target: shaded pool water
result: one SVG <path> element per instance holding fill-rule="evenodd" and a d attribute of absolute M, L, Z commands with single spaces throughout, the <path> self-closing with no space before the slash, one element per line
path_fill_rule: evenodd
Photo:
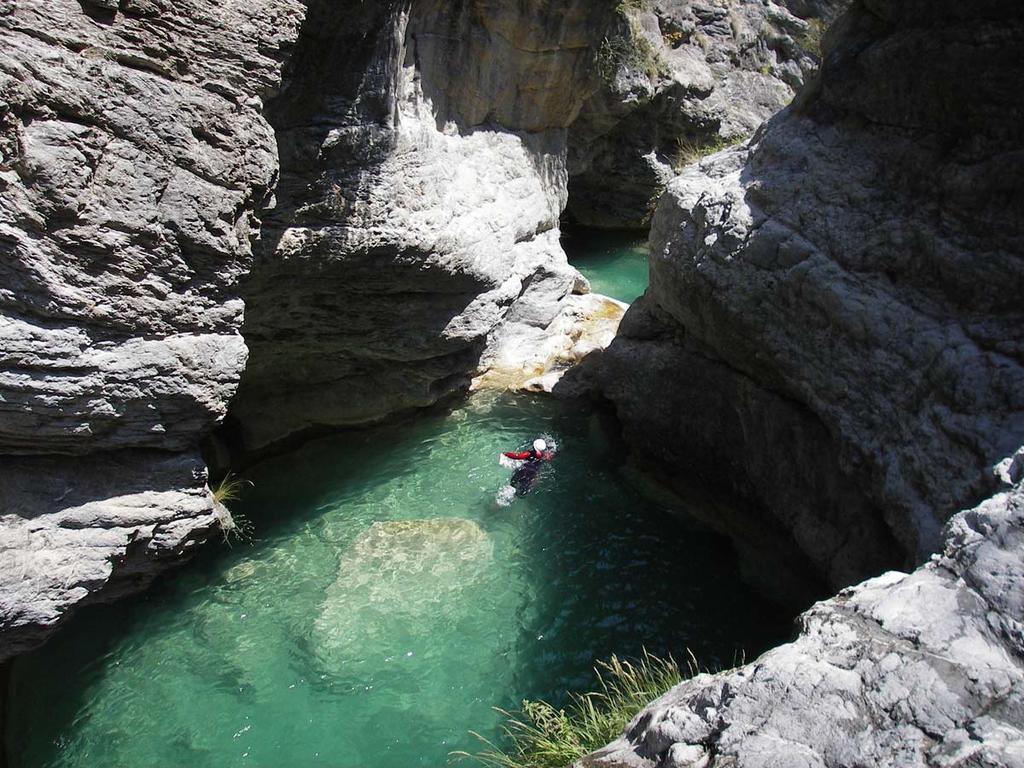
<path fill-rule="evenodd" d="M 789 623 L 739 581 L 735 554 L 726 540 L 688 524 L 634 491 L 606 417 L 586 406 L 524 396 L 480 394 L 445 412 L 435 411 L 413 420 L 319 440 L 251 471 L 253 486 L 233 509 L 250 520 L 255 541 L 212 545 L 192 564 L 163 577 L 143 596 L 84 611 L 43 648 L 18 660 L 12 668 L 6 737 L 11 768 L 47 766 L 335 766 L 339 768 L 404 768 L 445 766 L 450 750 L 475 748 L 470 729 L 494 739 L 499 721 L 491 706 L 515 708 L 523 697 L 562 701 L 566 691 L 593 687 L 592 662 L 609 656 L 692 652 L 708 667 L 732 664 L 739 653 L 755 654 L 786 635 Z M 559 449 L 533 492 L 503 507 L 497 500 L 511 472 L 497 463 L 499 450 L 519 448 L 543 432 Z"/>
<path fill-rule="evenodd" d="M 643 294 L 648 284 L 648 251 L 646 238 L 633 231 L 568 228 L 563 231 L 562 243 L 570 262 L 590 281 L 593 292 L 607 295 L 630 304 Z"/>

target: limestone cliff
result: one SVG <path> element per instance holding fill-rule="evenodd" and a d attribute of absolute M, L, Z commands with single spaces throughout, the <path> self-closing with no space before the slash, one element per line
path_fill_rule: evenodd
<path fill-rule="evenodd" d="M 464 388 L 502 324 L 540 329 L 558 315 L 568 294 L 587 288 L 558 245 L 558 219 L 566 200 L 565 131 L 592 86 L 591 58 L 612 11 L 611 3 L 398 0 L 378 3 L 274 0 L 217 4 L 155 0 L 7 0 L 0 4 L 0 450 L 0 553 L 0 659 L 39 640 L 76 604 L 137 586 L 218 528 L 218 516 L 198 447 L 230 410 L 238 451 L 249 452 L 310 428 L 366 422 Z"/>
<path fill-rule="evenodd" d="M 1024 441 L 1024 260 L 1020 106 L 1015 83 L 1023 71 L 1015 52 L 1022 40 L 1020 11 L 991 4 L 966 16 L 947 6 L 909 11 L 906 3 L 863 2 L 841 22 L 820 78 L 795 106 L 767 123 L 749 143 L 705 159 L 674 179 L 659 206 L 651 234 L 651 286 L 644 300 L 635 304 L 597 373 L 603 392 L 615 402 L 631 442 L 667 474 L 682 466 L 767 508 L 779 529 L 838 587 L 872 573 L 901 552 L 908 563 L 935 549 L 942 522 L 991 491 L 994 466 Z"/>
<path fill-rule="evenodd" d="M 1022 633 L 1024 405 L 1024 131 L 1017 85 L 1023 72 L 1024 10 L 1011 4 L 859 0 L 826 37 L 826 57 L 820 75 L 787 110 L 761 128 L 748 144 L 705 159 L 672 181 L 653 218 L 650 290 L 627 314 L 616 342 L 588 370 L 601 392 L 615 403 L 628 441 L 663 478 L 696 474 L 745 498 L 758 513 L 735 509 L 716 523 L 773 548 L 788 545 L 838 586 L 877 574 L 888 564 L 927 563 L 908 574 L 892 571 L 845 590 L 801 616 L 799 638 L 732 672 L 701 676 L 678 687 L 639 715 L 621 739 L 582 765 L 624 768 L 798 765 L 1013 766 L 1024 764 L 1024 637 Z"/>
<path fill-rule="evenodd" d="M 276 90 L 285 49 L 297 32 L 303 9 L 299 1 L 265 0 L 214 5 L 198 0 L 109 0 L 6 1 L 0 4 L 0 440 L 0 659 L 35 640 L 71 606 L 120 578 L 121 587 L 144 579 L 146 563 L 174 558 L 215 529 L 217 521 L 197 443 L 224 415 L 246 361 L 237 278 L 249 269 L 256 216 L 274 182 L 278 162 L 274 132 L 262 115 L 262 101 Z"/>
<path fill-rule="evenodd" d="M 822 28 L 847 4 L 846 0 L 765 3 L 734 0 L 695 3 L 688 0 L 645 0 L 623 3 L 599 50 L 597 68 L 602 85 L 586 102 L 570 133 L 569 169 L 571 194 L 567 214 L 572 220 L 588 226 L 647 228 L 658 196 L 680 167 L 722 146 L 747 138 L 762 122 L 789 103 L 798 87 L 817 69 Z"/>
<path fill-rule="evenodd" d="M 244 333 L 252 354 L 231 414 L 242 450 L 251 451 L 303 430 L 368 422 L 401 409 L 424 405 L 465 386 L 492 333 L 504 320 L 541 328 L 549 324 L 580 280 L 559 246 L 559 218 L 566 201 L 566 131 L 593 85 L 594 44 L 609 20 L 611 3 L 534 1 L 516 4 L 479 0 L 455 4 L 425 1 L 372 3 L 353 16 L 351 9 L 327 2 L 312 7 L 282 93 L 268 110 L 281 146 L 281 175 L 275 208 L 267 216 L 254 270 L 243 288 L 247 311 Z"/>

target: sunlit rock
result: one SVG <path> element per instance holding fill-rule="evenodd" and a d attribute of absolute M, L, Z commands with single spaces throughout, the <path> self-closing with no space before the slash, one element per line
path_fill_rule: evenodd
<path fill-rule="evenodd" d="M 508 321 L 496 334 L 481 361 L 482 372 L 472 381 L 472 389 L 507 389 L 521 391 L 550 392 L 568 369 L 592 353 L 603 349 L 611 343 L 628 305 L 604 295 L 588 293 L 572 296 L 563 302 L 555 318 L 545 326 L 538 327 L 527 322 Z"/>

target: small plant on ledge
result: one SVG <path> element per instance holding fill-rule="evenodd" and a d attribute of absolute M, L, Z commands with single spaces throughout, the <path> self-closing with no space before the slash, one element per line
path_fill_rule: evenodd
<path fill-rule="evenodd" d="M 253 540 L 252 522 L 238 512 L 232 513 L 227 504 L 239 498 L 243 487 L 247 485 L 252 486 L 253 482 L 235 477 L 232 472 L 228 472 L 215 487 L 211 489 L 214 503 L 214 508 L 226 542 L 230 545 L 232 540 L 236 539 L 251 544 Z"/>
<path fill-rule="evenodd" d="M 822 44 L 823 38 L 828 25 L 820 18 L 812 18 L 807 20 L 807 26 L 804 32 L 797 36 L 796 41 L 803 49 L 820 61 L 823 55 Z"/>
<path fill-rule="evenodd" d="M 609 661 L 598 663 L 596 670 L 599 683 L 597 691 L 571 695 L 567 708 L 557 709 L 544 701 L 523 701 L 521 711 L 512 713 L 496 708 L 507 720 L 501 729 L 510 745 L 507 751 L 474 732 L 473 736 L 481 741 L 486 749 L 479 753 L 453 752 L 450 756 L 456 760 L 469 759 L 489 768 L 562 768 L 618 738 L 631 719 L 652 701 L 686 678 L 698 673 L 696 661 L 691 653 L 685 676 L 674 658 L 663 659 L 644 652 L 636 662 L 624 661 L 613 655 Z"/>
<path fill-rule="evenodd" d="M 732 138 L 715 137 L 709 140 L 702 140 L 680 135 L 676 141 L 676 150 L 670 163 L 677 174 L 686 167 L 706 156 L 713 154 L 740 143 L 745 140 L 746 136 L 739 136 Z"/>
<path fill-rule="evenodd" d="M 648 8 L 648 0 L 622 0 L 616 10 L 625 29 L 605 37 L 597 50 L 595 62 L 598 73 L 605 82 L 612 83 L 620 70 L 624 68 L 634 70 L 653 80 L 663 75 L 667 69 L 660 54 L 645 34 L 639 23 L 632 13 Z"/>

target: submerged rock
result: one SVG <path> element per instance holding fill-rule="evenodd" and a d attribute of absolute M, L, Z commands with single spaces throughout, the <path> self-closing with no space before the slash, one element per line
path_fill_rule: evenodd
<path fill-rule="evenodd" d="M 457 518 L 431 519 L 376 522 L 355 540 L 340 559 L 337 579 L 327 588 L 323 608 L 315 623 L 313 640 L 320 656 L 330 666 L 359 661 L 358 650 L 373 646 L 381 657 L 408 653 L 418 639 L 449 629 L 467 607 L 464 591 L 478 584 L 485 576 L 492 562 L 493 543 L 475 521 Z"/>

